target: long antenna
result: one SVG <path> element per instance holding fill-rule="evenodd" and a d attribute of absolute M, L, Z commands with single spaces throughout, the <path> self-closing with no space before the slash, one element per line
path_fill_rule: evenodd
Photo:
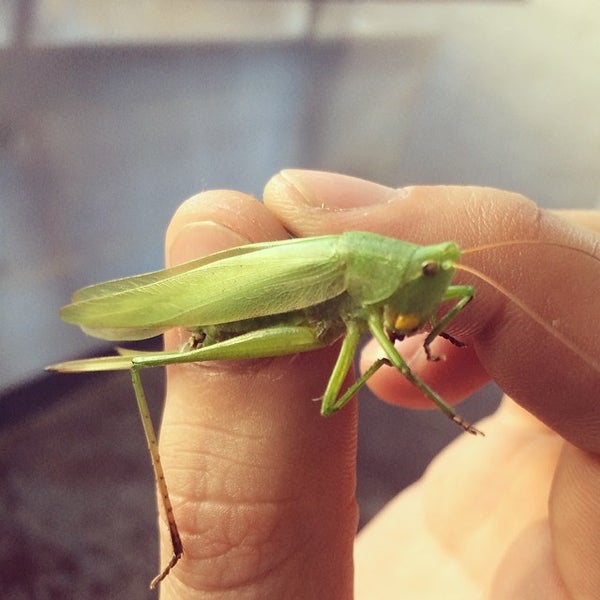
<path fill-rule="evenodd" d="M 571 340 L 551 325 L 538 313 L 526 304 L 512 292 L 495 280 L 474 268 L 459 263 L 455 265 L 456 269 L 472 274 L 496 289 L 517 306 L 527 315 L 531 318 L 547 332 L 553 336 L 579 357 L 587 364 L 600 373 L 600 363 L 597 358 L 588 355 Z M 594 256 L 594 255 L 581 250 L 582 253 Z"/>
<path fill-rule="evenodd" d="M 507 241 L 494 242 L 462 250 L 461 253 L 463 255 L 472 254 L 490 249 L 494 249 L 507 246 L 526 245 L 539 245 L 552 246 L 569 250 L 585 255 L 597 261 L 600 261 L 600 257 L 590 251 L 563 243 L 550 241 L 538 240 L 505 240 Z"/>

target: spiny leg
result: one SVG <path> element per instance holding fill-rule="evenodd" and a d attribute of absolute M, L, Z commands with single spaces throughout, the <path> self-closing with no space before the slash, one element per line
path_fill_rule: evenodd
<path fill-rule="evenodd" d="M 150 588 L 153 588 L 164 579 L 183 554 L 183 547 L 176 523 L 161 462 L 156 436 L 149 411 L 139 372 L 140 367 L 134 364 L 131 369 L 131 378 L 142 423 L 160 496 L 168 524 L 173 550 L 173 554 L 168 564 L 150 583 Z"/>
<path fill-rule="evenodd" d="M 178 531 L 162 467 L 156 436 L 149 412 L 139 372 L 143 368 L 156 367 L 175 364 L 235 358 L 254 358 L 272 356 L 315 349 L 323 346 L 312 328 L 280 326 L 261 330 L 245 334 L 205 347 L 186 349 L 180 352 L 168 352 L 144 353 L 131 356 L 131 377 L 159 491 L 168 524 L 173 550 L 172 558 L 159 575 L 151 581 L 152 589 L 165 578 L 183 554 L 183 547 Z"/>
<path fill-rule="evenodd" d="M 413 372 L 391 342 L 383 329 L 380 316 L 377 312 L 373 312 L 369 317 L 368 321 L 370 330 L 385 352 L 393 366 L 397 368 L 413 385 L 423 392 L 423 394 L 434 402 L 442 412 L 459 425 L 466 431 L 472 434 L 478 434 L 482 435 L 484 434 L 457 414 L 453 407 L 447 403 L 432 389 Z"/>
<path fill-rule="evenodd" d="M 270 357 L 285 355 L 321 348 L 325 345 L 318 337 L 314 329 L 307 326 L 276 326 L 247 333 L 207 346 L 180 351 L 166 352 L 136 356 L 132 359 L 134 364 L 140 367 L 154 367 L 178 364 L 218 360 Z"/>

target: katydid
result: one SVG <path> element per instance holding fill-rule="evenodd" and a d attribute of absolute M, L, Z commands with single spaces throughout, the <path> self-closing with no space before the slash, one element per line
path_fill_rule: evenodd
<path fill-rule="evenodd" d="M 151 588 L 161 581 L 179 560 L 183 551 L 158 452 L 155 432 L 150 418 L 140 377 L 141 369 L 180 363 L 279 356 L 318 349 L 341 339 L 341 348 L 321 401 L 321 413 L 326 416 L 342 408 L 382 365 L 392 365 L 450 418 L 471 434 L 480 433 L 411 370 L 393 343 L 428 328 L 423 347 L 430 361 L 436 359 L 429 347 L 438 335 L 460 344 L 444 331 L 450 322 L 475 297 L 472 285 L 451 285 L 456 268 L 462 268 L 496 285 L 476 271 L 457 264 L 462 252 L 454 241 L 424 247 L 373 233 L 349 232 L 341 234 L 246 245 L 217 253 L 172 268 L 85 287 L 74 294 L 72 303 L 62 308 L 60 317 L 98 338 L 120 341 L 150 338 L 176 326 L 190 331 L 190 339 L 180 351 L 137 352 L 122 349 L 114 356 L 78 360 L 52 365 L 49 369 L 66 372 L 129 370 L 149 447 L 154 471 L 169 527 L 173 549 L 171 561 L 151 583 Z M 361 336 L 369 332 L 379 343 L 385 356 L 379 359 L 343 393 L 342 388 Z M 516 300 L 509 292 L 500 288 L 502 293 Z M 440 316 L 439 306 L 449 307 Z"/>

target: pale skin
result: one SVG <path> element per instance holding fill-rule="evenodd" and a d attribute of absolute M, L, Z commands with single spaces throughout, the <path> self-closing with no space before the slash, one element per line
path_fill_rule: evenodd
<path fill-rule="evenodd" d="M 419 482 L 401 494 L 355 539 L 358 511 L 355 500 L 356 400 L 330 418 L 320 417 L 317 399 L 326 385 L 337 348 L 269 359 L 169 366 L 166 404 L 160 434 L 160 449 L 185 555 L 161 584 L 161 598 L 292 598 L 307 599 L 460 598 L 594 598 L 600 585 L 600 373 L 597 367 L 551 337 L 505 299 L 476 282 L 478 298 L 458 316 L 450 333 L 470 343 L 468 349 L 456 348 L 443 341 L 433 349 L 446 355 L 446 362 L 430 363 L 421 354 L 410 364 L 448 401 L 457 402 L 492 377 L 510 394 L 497 413 L 478 425 L 487 436 L 479 439 L 466 433 L 435 459 Z M 464 249 L 500 239 L 538 239 L 570 241 L 597 253 L 598 236 L 578 225 L 600 230 L 599 214 L 571 212 L 560 217 L 538 213 L 532 203 L 515 194 L 483 188 L 443 187 L 396 190 L 340 175 L 290 170 L 273 178 L 264 190 L 264 205 L 234 190 L 205 192 L 185 202 L 176 213 L 167 232 L 167 262 L 169 266 L 232 246 L 287 237 L 286 229 L 301 237 L 365 229 L 423 244 L 455 239 Z M 543 252 L 535 248 L 493 250 L 477 266 L 518 292 L 520 299 L 535 306 L 543 294 L 545 307 L 567 335 L 583 348 L 585 356 L 597 356 L 600 337 L 598 287 L 600 262 L 557 248 Z M 429 405 L 394 369 L 381 369 L 370 382 L 375 393 L 389 402 L 410 407 Z M 172 553 L 167 528 L 161 519 L 162 565 Z M 179 348 L 187 333 L 175 329 L 166 336 L 167 348 Z M 419 339 L 409 339 L 401 346 L 405 358 L 415 354 Z M 361 367 L 373 363 L 374 346 L 365 348 Z"/>

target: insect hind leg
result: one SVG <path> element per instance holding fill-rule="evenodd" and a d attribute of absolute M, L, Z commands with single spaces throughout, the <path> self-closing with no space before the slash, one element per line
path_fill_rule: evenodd
<path fill-rule="evenodd" d="M 149 587 L 153 588 L 166 577 L 172 568 L 177 564 L 183 553 L 183 547 L 176 523 L 160 457 L 156 435 L 148 407 L 139 371 L 140 367 L 133 364 L 131 368 L 131 378 L 142 423 L 161 500 L 167 521 L 172 545 L 173 553 L 166 567 L 152 581 Z"/>

